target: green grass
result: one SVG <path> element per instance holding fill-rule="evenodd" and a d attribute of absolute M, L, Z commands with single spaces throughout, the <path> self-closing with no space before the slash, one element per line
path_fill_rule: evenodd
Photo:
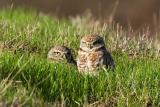
<path fill-rule="evenodd" d="M 155 55 L 156 51 L 148 38 L 137 38 L 128 39 L 124 36 L 125 31 L 121 32 L 121 31 L 118 32 L 119 36 L 116 36 L 117 32 L 111 26 L 107 27 L 103 26 L 94 27 L 96 23 L 89 23 L 87 17 L 86 19 L 82 17 L 81 20 L 73 19 L 66 20 L 64 19 L 59 21 L 50 16 L 39 14 L 31 10 L 29 11 L 25 10 L 18 9 L 14 10 L 1 10 L 0 13 L 0 102 L 9 105 L 13 105 L 17 103 L 23 106 L 46 106 L 44 105 L 53 106 L 62 106 L 62 105 L 70 107 L 95 105 L 105 104 L 108 106 L 113 106 L 122 107 L 126 106 L 133 107 L 139 107 L 152 105 L 153 106 L 160 106 L 160 58 Z M 79 74 L 75 66 L 69 65 L 62 62 L 60 63 L 50 63 L 46 58 L 47 53 L 50 48 L 51 47 L 57 44 L 62 44 L 72 48 L 74 53 L 74 57 L 76 57 L 80 39 L 84 35 L 90 33 L 99 33 L 104 37 L 107 47 L 111 51 L 116 64 L 116 68 L 114 72 L 107 70 L 109 72 L 101 71 L 99 75 L 95 76 L 83 75 Z"/>

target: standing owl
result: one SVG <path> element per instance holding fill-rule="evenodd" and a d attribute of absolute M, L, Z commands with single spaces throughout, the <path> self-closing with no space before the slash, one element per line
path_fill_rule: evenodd
<path fill-rule="evenodd" d="M 112 57 L 108 51 L 106 50 L 105 45 L 103 38 L 97 35 L 87 35 L 89 36 L 84 36 L 81 40 L 80 45 L 80 49 L 79 47 L 77 61 L 78 70 L 83 73 L 96 73 L 95 71 L 100 69 L 101 68 L 113 68 L 115 67 L 113 58 Z"/>
<path fill-rule="evenodd" d="M 56 46 L 52 48 L 49 50 L 49 51 L 47 56 L 49 60 L 58 61 L 64 61 L 68 63 L 75 64 L 76 66 L 76 63 L 72 55 L 71 51 L 72 50 L 65 46 Z"/>

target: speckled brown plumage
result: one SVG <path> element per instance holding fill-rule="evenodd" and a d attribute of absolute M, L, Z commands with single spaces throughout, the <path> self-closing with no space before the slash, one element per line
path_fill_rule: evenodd
<path fill-rule="evenodd" d="M 65 46 L 55 46 L 53 47 L 49 50 L 49 51 L 47 56 L 49 60 L 58 61 L 66 61 L 68 63 L 76 64 L 75 60 L 73 58 L 71 51 L 72 50 Z"/>
<path fill-rule="evenodd" d="M 81 40 L 80 45 L 80 49 L 78 50 L 77 65 L 79 71 L 85 73 L 96 73 L 96 71 L 97 71 L 101 68 L 109 68 L 107 67 L 114 68 L 115 66 L 114 61 L 110 53 L 106 50 L 105 45 L 103 38 L 97 35 L 86 35 L 88 36 L 84 36 Z"/>

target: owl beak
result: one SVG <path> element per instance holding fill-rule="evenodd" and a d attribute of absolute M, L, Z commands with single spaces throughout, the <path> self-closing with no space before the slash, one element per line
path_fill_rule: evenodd
<path fill-rule="evenodd" d="M 92 48 L 91 44 L 87 44 L 87 46 L 91 49 Z"/>
<path fill-rule="evenodd" d="M 90 49 L 93 48 L 90 44 L 89 48 L 90 46 Z"/>

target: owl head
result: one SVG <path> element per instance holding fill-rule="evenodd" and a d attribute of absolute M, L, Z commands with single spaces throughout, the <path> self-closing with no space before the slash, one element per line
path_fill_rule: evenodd
<path fill-rule="evenodd" d="M 72 55 L 71 51 L 72 50 L 65 46 L 55 46 L 49 50 L 48 54 L 47 58 L 48 56 L 48 59 L 56 61 L 60 61 L 64 60 L 65 62 L 65 60 L 69 63 L 75 63 L 75 62 Z"/>
<path fill-rule="evenodd" d="M 87 52 L 92 51 L 98 50 L 99 49 L 105 46 L 105 44 L 103 38 L 97 35 L 86 35 L 88 36 L 84 36 L 81 40 L 80 45 L 80 49 L 82 49 L 82 50 Z"/>

